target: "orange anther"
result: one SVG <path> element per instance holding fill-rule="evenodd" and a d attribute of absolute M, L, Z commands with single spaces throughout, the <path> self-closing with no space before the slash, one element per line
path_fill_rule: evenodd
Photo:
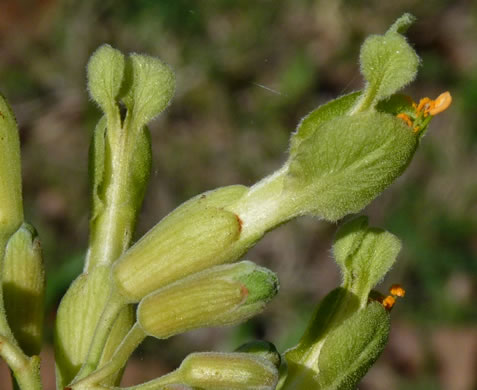
<path fill-rule="evenodd" d="M 408 126 L 412 127 L 413 124 L 411 119 L 407 114 L 401 113 L 396 116 L 404 121 L 405 121 Z"/>
<path fill-rule="evenodd" d="M 420 99 L 419 103 L 416 109 L 416 110 L 418 113 L 424 109 L 425 110 L 427 110 L 429 106 L 432 102 L 432 101 L 430 98 L 426 97 L 421 99 Z"/>
<path fill-rule="evenodd" d="M 391 295 L 399 297 L 404 297 L 406 292 L 404 288 L 400 285 L 398 284 L 394 284 L 390 287 L 389 291 Z"/>
<path fill-rule="evenodd" d="M 450 91 L 446 91 L 438 96 L 435 101 L 433 101 L 434 104 L 430 107 L 429 111 L 428 111 L 430 115 L 436 115 L 444 111 L 449 107 L 452 102 L 452 97 L 449 92 Z"/>
<path fill-rule="evenodd" d="M 389 311 L 390 310 L 392 309 L 396 301 L 396 299 L 395 298 L 391 296 L 388 296 L 383 299 L 382 304 L 385 309 Z"/>

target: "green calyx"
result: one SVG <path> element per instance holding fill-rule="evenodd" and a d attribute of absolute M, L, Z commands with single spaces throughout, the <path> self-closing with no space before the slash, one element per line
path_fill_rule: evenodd
<path fill-rule="evenodd" d="M 44 302 L 45 286 L 45 273 L 41 250 L 41 246 L 35 230 L 31 225 L 24 224 L 12 235 L 7 244 L 3 265 L 2 281 L 3 295 L 6 316 L 16 339 L 27 355 L 32 356 L 40 353 L 43 335 Z"/>
<path fill-rule="evenodd" d="M 233 255 L 234 249 L 241 236 L 242 227 L 240 218 L 233 212 L 228 211 L 223 207 L 239 199 L 248 189 L 243 186 L 229 186 L 197 196 L 179 207 L 161 221 L 119 259 L 113 269 L 113 279 L 120 293 L 129 301 L 136 302 L 148 294 L 156 290 L 187 276 L 211 267 L 235 260 L 238 256 Z"/>
<path fill-rule="evenodd" d="M 15 117 L 7 101 L 0 94 L 0 197 L 0 236 L 8 237 L 12 234 L 19 228 L 23 221 L 23 211 L 21 181 L 20 144 L 18 129 Z"/>
<path fill-rule="evenodd" d="M 278 373 L 276 367 L 266 359 L 261 357 L 246 353 L 195 353 L 188 356 L 183 362 L 175 375 L 180 378 L 182 382 L 190 386 L 212 390 L 275 390 L 278 379 Z"/>
<path fill-rule="evenodd" d="M 209 326 L 225 326 L 240 323 L 261 312 L 265 306 L 278 292 L 278 281 L 276 275 L 270 271 L 247 261 L 239 263 L 214 267 L 181 280 L 156 291 L 142 299 L 138 307 L 137 314 L 138 322 L 146 334 L 163 339 L 192 329 Z"/>

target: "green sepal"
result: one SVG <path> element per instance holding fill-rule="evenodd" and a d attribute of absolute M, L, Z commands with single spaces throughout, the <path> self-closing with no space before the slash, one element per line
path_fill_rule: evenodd
<path fill-rule="evenodd" d="M 129 173 L 129 182 L 127 186 L 129 190 L 130 207 L 133 208 L 136 216 L 139 212 L 142 204 L 149 180 L 152 167 L 152 151 L 150 131 L 147 126 L 143 126 L 138 134 L 131 158 L 131 167 Z"/>
<path fill-rule="evenodd" d="M 282 362 L 281 355 L 273 344 L 269 342 L 261 340 L 256 340 L 244 344 L 235 350 L 235 352 L 239 352 L 248 353 L 263 357 L 271 362 L 275 367 L 279 368 Z"/>
<path fill-rule="evenodd" d="M 150 135 L 148 128 L 144 126 L 136 132 L 134 137 L 129 138 L 130 143 L 128 157 L 120 163 L 127 167 L 124 171 L 128 173 L 120 178 L 114 174 L 113 162 L 121 153 L 113 149 L 119 147 L 115 142 L 117 136 L 114 129 L 107 128 L 104 116 L 98 123 L 93 135 L 89 155 L 89 171 L 91 191 L 90 243 L 90 250 L 88 258 L 88 264 L 111 263 L 115 258 L 104 261 L 101 249 L 104 245 L 104 237 L 108 232 L 100 231 L 109 229 L 108 221 L 109 215 L 113 210 L 107 210 L 107 205 L 114 205 L 113 199 L 117 202 L 117 188 L 121 186 L 121 207 L 114 210 L 116 220 L 121 224 L 120 234 L 123 246 L 120 254 L 130 245 L 138 216 L 144 197 L 150 175 L 152 164 L 152 153 Z"/>
<path fill-rule="evenodd" d="M 276 367 L 269 361 L 262 357 L 246 353 L 226 353 L 206 352 L 204 353 L 194 353 L 190 355 L 184 360 L 179 368 L 175 373 L 177 377 L 181 378 L 181 382 L 193 387 L 203 388 L 209 390 L 275 390 L 278 379 L 278 373 Z"/>
<path fill-rule="evenodd" d="M 116 284 L 121 294 L 131 302 L 137 302 L 146 295 L 177 280 L 215 265 L 221 264 L 237 259 L 228 256 L 229 251 L 233 248 L 233 244 L 239 240 L 241 229 L 241 222 L 236 214 L 223 209 L 223 207 L 241 197 L 248 189 L 243 186 L 230 186 L 206 193 L 198 196 L 185 203 L 163 219 L 122 256 L 114 266 L 113 275 Z"/>
<path fill-rule="evenodd" d="M 135 313 L 132 305 L 125 305 L 119 313 L 110 332 L 103 350 L 98 366 L 100 368 L 111 360 L 117 348 L 127 334 L 129 330 L 133 325 L 135 321 Z M 112 385 L 119 386 L 125 367 L 123 368 L 103 381 L 101 382 L 106 385 Z"/>
<path fill-rule="evenodd" d="M 415 117 L 415 109 L 413 106 L 413 102 L 411 98 L 403 94 L 394 94 L 388 98 L 381 101 L 376 105 L 376 109 L 381 112 L 385 112 L 391 114 L 395 116 L 401 113 L 406 114 L 413 118 Z"/>
<path fill-rule="evenodd" d="M 285 190 L 296 199 L 297 214 L 313 214 L 331 221 L 335 221 L 350 213 L 356 213 L 366 206 L 400 175 L 410 163 L 417 146 L 417 136 L 402 120 L 388 114 L 376 112 L 366 112 L 347 116 L 341 116 L 324 123 L 304 142 L 302 142 L 290 162 L 287 178 L 285 182 Z"/>
<path fill-rule="evenodd" d="M 87 66 L 88 88 L 91 97 L 101 108 L 108 118 L 112 118 L 119 119 L 119 110 L 117 104 L 118 97 L 124 77 L 125 67 L 125 59 L 123 53 L 106 44 L 99 47 L 91 56 Z"/>
<path fill-rule="evenodd" d="M 377 359 L 384 349 L 388 339 L 390 328 L 390 315 L 381 304 L 376 302 L 371 302 L 364 309 L 359 311 L 330 333 L 322 347 L 318 362 L 319 372 L 315 389 L 326 390 L 353 390 L 361 379 Z"/>
<path fill-rule="evenodd" d="M 7 245 L 4 259 L 2 281 L 4 305 L 9 325 L 13 332 L 15 337 L 23 351 L 30 356 L 39 354 L 41 349 L 43 330 L 45 283 L 45 273 L 41 250 L 41 246 L 35 230 L 32 226 L 24 223 L 9 240 Z"/>
<path fill-rule="evenodd" d="M 137 310 L 137 321 L 146 334 L 159 338 L 164 339 L 189 330 L 203 327 L 232 325 L 245 321 L 263 310 L 265 306 L 278 292 L 278 280 L 275 274 L 267 269 L 258 266 L 248 261 L 244 261 L 239 263 L 214 267 L 180 280 L 170 285 L 151 293 L 141 300 Z"/>
<path fill-rule="evenodd" d="M 385 275 L 393 265 L 401 249 L 401 242 L 396 236 L 382 229 L 369 227 L 368 222 L 366 217 L 362 216 L 354 219 L 346 223 L 338 230 L 333 247 L 333 252 L 335 259 L 341 270 L 343 279 L 343 287 L 354 293 L 359 299 L 363 308 L 366 305 L 370 291 Z"/>
<path fill-rule="evenodd" d="M 20 144 L 17 124 L 14 114 L 5 98 L 0 94 L 0 235 L 8 237 L 12 234 L 19 228 L 23 221 L 22 189 L 21 184 L 21 173 Z"/>
<path fill-rule="evenodd" d="M 304 375 L 302 371 L 304 367 L 312 368 L 317 366 L 317 359 L 324 341 L 330 331 L 340 325 L 346 319 L 355 313 L 359 308 L 359 301 L 356 295 L 341 287 L 333 290 L 323 298 L 317 307 L 313 315 L 305 332 L 297 345 L 289 350 L 285 354 L 289 367 L 290 374 L 288 381 L 299 382 Z"/>
<path fill-rule="evenodd" d="M 103 212 L 105 205 L 105 165 L 106 143 L 107 120 L 104 115 L 98 122 L 92 136 L 89 151 L 89 162 L 88 166 L 90 183 L 91 205 L 91 213 L 90 220 L 93 225 L 96 218 Z M 110 159 L 110 151 L 107 152 Z"/>
<path fill-rule="evenodd" d="M 401 33 L 405 32 L 412 22 L 413 18 L 410 14 L 405 14 L 398 19 L 384 35 L 372 35 L 366 39 L 361 48 L 360 56 L 361 72 L 366 80 L 367 84 L 361 101 L 357 103 L 357 111 L 361 111 L 374 107 L 379 101 L 387 98 L 407 85 L 415 78 L 420 61 L 418 56 Z"/>
<path fill-rule="evenodd" d="M 125 83 L 121 98 L 128 110 L 128 114 L 129 120 L 133 123 L 135 128 L 141 128 L 166 108 L 173 96 L 175 89 L 175 76 L 170 67 L 158 59 L 150 56 L 133 53 L 128 57 L 126 65 Z"/>
<path fill-rule="evenodd" d="M 298 125 L 290 140 L 290 148 L 289 153 L 292 159 L 297 152 L 301 143 L 314 134 L 321 125 L 328 121 L 340 116 L 346 115 L 347 113 L 353 106 L 361 95 L 361 92 L 355 92 L 342 96 L 318 107 L 303 118 Z"/>
<path fill-rule="evenodd" d="M 382 351 L 386 343 L 389 331 L 389 315 L 382 305 L 376 302 L 372 302 L 360 310 L 358 296 L 341 287 L 332 291 L 322 300 L 314 314 L 307 330 L 297 346 L 286 352 L 285 356 L 288 363 L 288 373 L 282 389 L 315 389 L 319 390 L 346 389 L 353 389 L 350 381 L 359 380 L 374 362 Z M 334 369 L 334 364 L 341 369 Z"/>
<path fill-rule="evenodd" d="M 279 377 L 276 389 L 281 389 L 282 384 L 285 382 L 287 375 L 288 370 L 288 366 L 286 361 L 281 355 L 273 344 L 269 342 L 257 340 L 244 344 L 235 350 L 235 352 L 243 352 L 259 356 L 268 360 L 276 367 L 278 371 Z"/>
<path fill-rule="evenodd" d="M 55 358 L 57 377 L 57 387 L 62 388 L 71 382 L 79 371 L 87 355 L 97 325 L 110 294 L 110 266 L 97 266 L 87 273 L 81 274 L 72 284 L 62 299 L 57 312 L 55 327 Z M 112 330 L 111 334 L 128 332 L 130 325 L 128 321 L 121 320 L 116 322 L 114 326 L 118 326 L 123 329 Z M 119 337 L 108 340 L 108 349 L 114 349 L 113 343 L 120 343 Z"/>

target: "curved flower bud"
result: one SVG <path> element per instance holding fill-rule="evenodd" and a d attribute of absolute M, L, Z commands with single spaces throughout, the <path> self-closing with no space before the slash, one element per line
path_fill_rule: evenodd
<path fill-rule="evenodd" d="M 3 267 L 2 284 L 5 309 L 8 321 L 16 339 L 25 353 L 31 356 L 40 353 L 43 333 L 45 278 L 45 273 L 41 250 L 41 246 L 35 230 L 32 226 L 24 223 L 9 240 L 6 249 Z"/>
<path fill-rule="evenodd" d="M 176 209 L 153 228 L 118 260 L 113 269 L 113 278 L 121 295 L 130 301 L 138 301 L 147 294 L 189 275 L 220 264 L 234 260 L 238 257 L 229 256 L 230 252 L 238 241 L 241 233 L 241 221 L 236 214 L 223 209 L 224 206 L 239 198 L 248 190 L 244 186 L 229 186 L 197 196 Z"/>
<path fill-rule="evenodd" d="M 20 145 L 17 125 L 14 114 L 4 97 L 0 95 L 0 235 L 6 235 L 7 237 L 14 232 L 23 223 L 23 212 L 21 186 L 21 174 Z"/>
<path fill-rule="evenodd" d="M 188 356 L 183 362 L 178 370 L 178 374 L 181 378 L 183 382 L 193 387 L 204 388 L 211 390 L 271 390 L 275 389 L 278 379 L 278 373 L 276 367 L 266 359 L 246 353 L 211 353 L 195 353 Z"/>
<path fill-rule="evenodd" d="M 274 273 L 265 268 L 259 267 L 253 263 L 246 261 L 235 264 L 215 267 L 181 280 L 163 288 L 145 297 L 140 303 L 137 310 L 137 321 L 146 334 L 163 339 L 196 328 L 214 326 L 225 326 L 240 323 L 261 312 L 265 306 L 278 292 L 278 279 Z"/>

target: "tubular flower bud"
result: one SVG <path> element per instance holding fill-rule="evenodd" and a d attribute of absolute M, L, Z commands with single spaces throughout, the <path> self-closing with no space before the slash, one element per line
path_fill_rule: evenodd
<path fill-rule="evenodd" d="M 155 226 L 137 243 L 122 256 L 115 265 L 113 271 L 113 277 L 120 294 L 132 302 L 136 302 L 146 295 L 154 291 L 189 275 L 220 264 L 237 259 L 227 255 L 239 239 L 241 232 L 241 220 L 235 213 L 224 210 L 223 206 L 243 195 L 246 190 L 244 186 L 231 186 L 198 196 L 187 202 L 174 211 Z"/>
<path fill-rule="evenodd" d="M 10 107 L 4 98 L 0 94 L 0 235 L 10 235 L 20 226 L 23 221 L 23 212 L 21 188 L 21 175 L 20 152 L 18 129 L 14 115 Z"/>
<path fill-rule="evenodd" d="M 278 281 L 276 275 L 267 269 L 260 267 L 248 261 L 244 261 L 233 265 L 218 266 L 191 276 L 161 289 L 145 297 L 138 306 L 137 313 L 137 321 L 146 334 L 163 339 L 196 328 L 214 326 L 223 326 L 236 324 L 246 320 L 262 311 L 265 306 L 276 294 L 278 290 Z"/>
<path fill-rule="evenodd" d="M 40 243 L 33 227 L 25 223 L 10 239 L 7 245 L 3 267 L 3 288 L 5 309 L 9 323 L 19 344 L 28 355 L 34 355 L 39 354 L 41 348 L 43 328 L 45 283 L 45 275 Z"/>
<path fill-rule="evenodd" d="M 266 359 L 246 353 L 196 353 L 188 356 L 183 362 L 178 370 L 178 372 L 183 382 L 193 387 L 204 388 L 210 390 L 274 390 L 278 379 L 278 373 L 276 367 Z"/>

